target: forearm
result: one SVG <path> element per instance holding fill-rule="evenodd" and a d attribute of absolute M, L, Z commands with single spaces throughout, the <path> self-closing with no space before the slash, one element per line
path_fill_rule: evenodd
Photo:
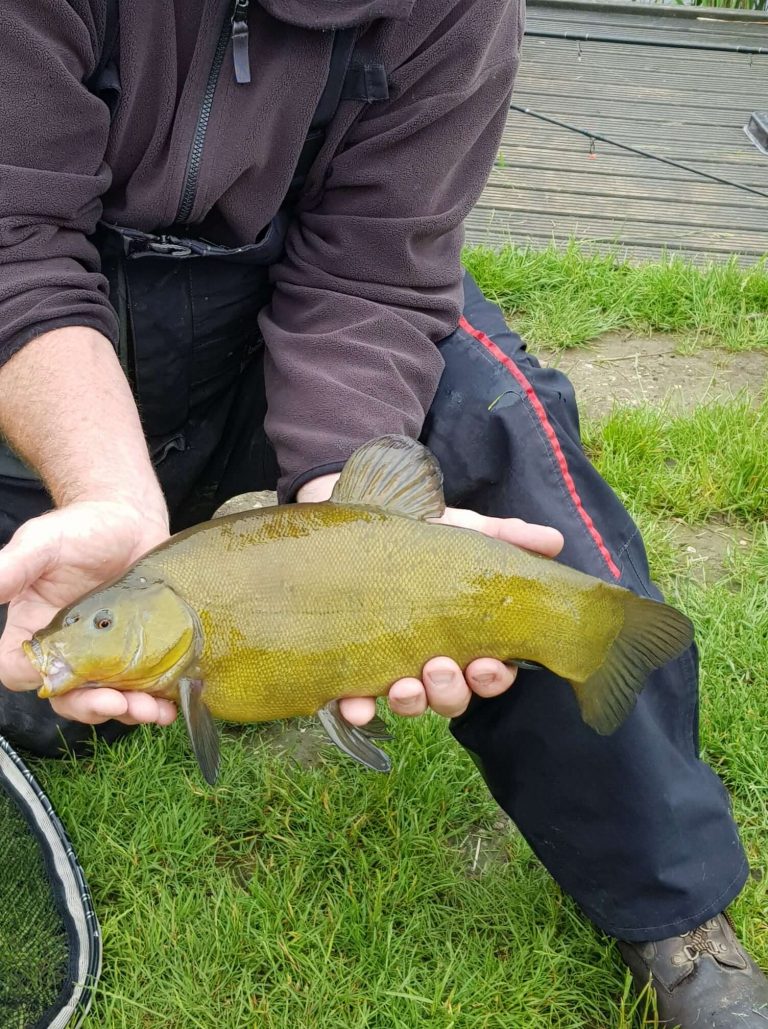
<path fill-rule="evenodd" d="M 28 344 L 0 369 L 0 429 L 17 453 L 40 474 L 58 507 L 79 500 L 107 499 L 127 502 L 144 510 L 151 519 L 166 518 L 164 499 L 153 469 L 131 391 L 110 342 L 90 328 L 68 327 L 48 332 Z"/>
<path fill-rule="evenodd" d="M 308 197 L 289 228 L 284 255 L 272 269 L 273 295 L 259 320 L 266 347 L 264 368 L 269 402 L 266 426 L 283 474 L 277 490 L 282 499 L 291 499 L 308 478 L 339 469 L 355 448 L 375 436 L 394 433 L 419 438 L 444 368 L 438 344 L 457 329 L 464 299 L 461 263 L 462 223 L 483 190 L 504 127 L 522 30 L 521 8 L 516 0 L 471 0 L 460 17 L 443 17 L 432 4 L 415 5 L 407 39 L 414 49 L 407 59 L 401 54 L 389 77 L 389 99 L 364 108 L 339 141 L 328 173 L 311 172 L 306 186 Z"/>

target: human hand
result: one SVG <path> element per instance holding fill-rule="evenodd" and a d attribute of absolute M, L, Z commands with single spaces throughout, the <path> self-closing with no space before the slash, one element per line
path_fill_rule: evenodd
<path fill-rule="evenodd" d="M 394 683 L 388 694 L 389 708 L 398 715 L 410 717 L 422 714 L 429 708 L 447 718 L 459 717 L 466 709 L 473 693 L 483 697 L 494 697 L 508 690 L 516 678 L 516 670 L 492 658 L 481 658 L 474 661 L 464 670 L 448 657 L 435 657 L 425 664 L 421 678 L 403 678 Z M 448 508 L 439 521 L 446 524 L 473 529 L 551 558 L 555 557 L 564 545 L 562 534 L 553 528 L 525 522 L 520 519 L 487 517 L 466 509 Z M 375 715 L 375 699 L 368 697 L 342 698 L 339 707 L 345 719 L 355 725 L 365 725 Z M 315 502 L 327 500 L 339 475 L 326 475 L 304 485 L 299 491 L 297 500 Z"/>
<path fill-rule="evenodd" d="M 49 623 L 57 612 L 87 592 L 121 573 L 144 553 L 168 537 L 167 515 L 159 503 L 154 511 L 141 510 L 124 501 L 86 500 L 72 503 L 31 520 L 20 527 L 6 547 L 0 551 L 0 603 L 9 603 L 6 627 L 0 639 L 0 683 L 13 690 L 34 690 L 42 682 L 21 649 L 21 643 Z M 170 723 L 176 716 L 175 704 L 144 694 L 97 687 L 76 690 L 50 701 L 55 711 L 63 717 L 93 725 L 114 719 L 129 725 L 144 722 Z"/>

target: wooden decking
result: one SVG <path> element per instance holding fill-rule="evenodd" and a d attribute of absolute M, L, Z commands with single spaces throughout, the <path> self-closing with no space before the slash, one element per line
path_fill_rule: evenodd
<path fill-rule="evenodd" d="M 722 260 L 733 254 L 748 264 L 768 253 L 768 159 L 748 141 L 742 129 L 752 111 L 768 110 L 768 16 L 679 17 L 644 5 L 582 3 L 578 0 L 533 0 L 529 5 L 523 61 L 512 103 L 531 111 L 765 193 L 764 197 L 712 181 L 597 140 L 592 154 L 589 138 L 511 109 L 497 162 L 481 200 L 467 221 L 467 241 L 495 245 L 508 241 L 535 246 L 576 237 L 590 249 L 614 249 L 632 259 L 657 258 L 663 250 L 675 250 L 697 261 Z M 565 33 L 592 36 L 589 41 L 551 37 Z M 736 52 L 739 47 L 766 53 Z"/>

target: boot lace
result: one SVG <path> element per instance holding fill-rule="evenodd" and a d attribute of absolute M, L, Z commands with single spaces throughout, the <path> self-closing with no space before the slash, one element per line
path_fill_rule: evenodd
<path fill-rule="evenodd" d="M 682 965 L 688 962 L 696 962 L 702 956 L 708 954 L 715 958 L 725 953 L 728 949 L 727 944 L 721 941 L 713 939 L 711 935 L 721 930 L 717 919 L 712 919 L 699 927 L 681 936 L 684 943 L 680 951 L 672 957 L 672 964 L 676 966 Z"/>

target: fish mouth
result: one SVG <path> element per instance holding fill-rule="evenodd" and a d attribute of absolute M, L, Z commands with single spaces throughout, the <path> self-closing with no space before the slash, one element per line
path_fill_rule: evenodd
<path fill-rule="evenodd" d="M 78 684 L 78 677 L 69 663 L 58 654 L 46 655 L 38 639 L 34 638 L 23 643 L 23 650 L 28 659 L 35 669 L 42 676 L 43 684 L 37 691 L 39 697 L 46 700 Z"/>
<path fill-rule="evenodd" d="M 32 637 L 32 639 L 22 642 L 22 648 L 26 656 L 37 672 L 42 673 L 45 663 L 45 656 L 41 645 L 39 641 L 36 637 Z"/>

